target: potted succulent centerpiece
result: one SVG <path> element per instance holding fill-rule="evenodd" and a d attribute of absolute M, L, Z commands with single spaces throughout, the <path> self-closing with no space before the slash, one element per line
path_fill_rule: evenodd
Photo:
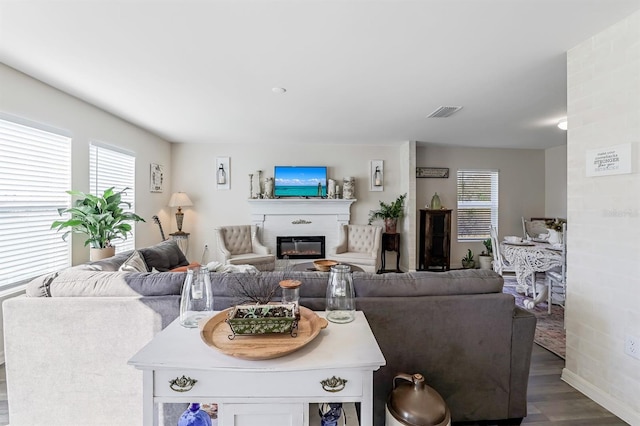
<path fill-rule="evenodd" d="M 111 242 L 118 238 L 126 239 L 131 232 L 132 226 L 130 222 L 144 221 L 144 219 L 134 213 L 124 211 L 123 206 L 131 206 L 128 202 L 122 201 L 122 195 L 128 188 L 115 192 L 113 187 L 104 191 L 102 195 L 94 195 L 78 191 L 66 191 L 70 195 L 78 197 L 71 208 L 57 210 L 60 215 L 71 214 L 70 219 L 54 221 L 50 228 L 58 231 L 66 229 L 62 237 L 65 241 L 69 234 L 77 233 L 86 235 L 85 246 L 89 245 L 91 249 L 90 259 L 94 261 L 115 255 L 115 248 Z"/>
<path fill-rule="evenodd" d="M 483 241 L 485 248 L 478 257 L 480 266 L 480 269 L 492 270 L 492 243 L 490 238 Z"/>
<path fill-rule="evenodd" d="M 385 232 L 396 234 L 397 221 L 404 216 L 404 202 L 407 194 L 405 193 L 389 204 L 382 201 L 379 202 L 379 209 L 370 211 L 368 224 L 371 225 L 374 220 L 379 219 L 383 219 L 385 223 Z"/>
<path fill-rule="evenodd" d="M 470 269 L 475 267 L 474 253 L 469 248 L 466 256 L 462 258 L 461 262 L 464 269 Z"/>
<path fill-rule="evenodd" d="M 229 324 L 232 334 L 228 336 L 231 340 L 237 335 L 256 335 L 276 333 L 289 333 L 292 337 L 296 337 L 299 314 L 296 303 L 279 303 L 271 301 L 280 287 L 261 277 L 251 274 L 235 276 L 237 283 L 233 288 L 234 299 L 237 303 L 229 312 L 225 321 Z"/>
<path fill-rule="evenodd" d="M 296 337 L 296 331 L 297 321 L 295 313 L 295 304 L 292 303 L 288 304 L 241 305 L 235 306 L 231 311 L 226 321 L 229 325 L 232 331 L 233 335 L 228 337 L 231 339 L 236 335 L 250 335 L 276 333 L 290 333 L 292 337 Z"/>

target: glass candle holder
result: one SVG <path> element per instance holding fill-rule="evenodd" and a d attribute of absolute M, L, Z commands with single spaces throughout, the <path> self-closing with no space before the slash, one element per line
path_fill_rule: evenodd
<path fill-rule="evenodd" d="M 326 295 L 326 319 L 335 323 L 347 323 L 355 320 L 355 296 L 351 271 L 349 265 L 339 265 L 332 266 L 330 272 Z"/>
<path fill-rule="evenodd" d="M 282 290 L 281 302 L 284 304 L 292 303 L 295 304 L 296 316 L 299 316 L 299 289 L 302 281 L 296 280 L 284 280 L 279 283 Z"/>
<path fill-rule="evenodd" d="M 193 328 L 197 327 L 200 320 L 213 314 L 213 301 L 210 277 L 207 267 L 202 267 L 198 268 L 192 268 L 188 269 L 186 275 L 181 294 L 180 311 L 180 322 L 182 326 L 189 328 Z"/>

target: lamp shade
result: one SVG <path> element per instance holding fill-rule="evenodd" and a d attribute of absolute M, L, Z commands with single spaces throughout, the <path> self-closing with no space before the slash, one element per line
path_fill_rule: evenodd
<path fill-rule="evenodd" d="M 175 192 L 177 193 L 173 193 L 170 199 L 168 206 L 171 207 L 179 207 L 192 206 L 193 204 L 189 197 L 188 197 L 186 193 L 182 192 Z"/>

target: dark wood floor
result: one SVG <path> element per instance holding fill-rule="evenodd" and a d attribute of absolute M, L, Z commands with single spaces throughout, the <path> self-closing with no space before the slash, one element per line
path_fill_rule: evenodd
<path fill-rule="evenodd" d="M 528 416 L 523 420 L 522 425 L 537 426 L 549 425 L 560 426 L 593 426 L 628 425 L 626 423 L 583 395 L 564 382 L 560 380 L 561 371 L 564 366 L 564 360 L 552 353 L 534 344 L 533 349 L 528 394 Z M 0 425 L 8 425 L 7 391 L 4 365 L 0 365 Z M 489 426 L 495 423 L 484 422 L 476 425 Z"/>

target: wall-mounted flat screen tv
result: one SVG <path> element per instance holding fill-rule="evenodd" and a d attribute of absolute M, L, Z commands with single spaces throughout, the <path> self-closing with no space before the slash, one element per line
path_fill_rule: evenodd
<path fill-rule="evenodd" d="M 327 168 L 320 166 L 275 166 L 274 171 L 274 195 L 277 197 L 322 197 L 326 196 L 327 174 Z"/>

